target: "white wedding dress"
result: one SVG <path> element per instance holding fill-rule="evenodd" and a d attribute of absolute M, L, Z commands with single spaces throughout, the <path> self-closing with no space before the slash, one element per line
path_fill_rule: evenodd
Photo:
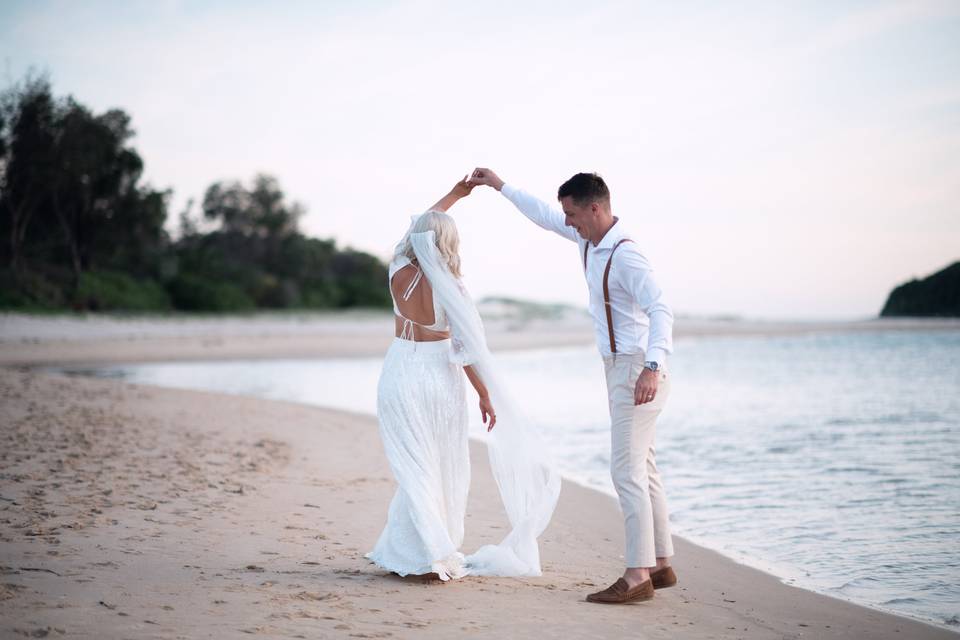
<path fill-rule="evenodd" d="M 433 291 L 434 323 L 426 328 L 438 331 L 450 329 L 452 338 L 431 342 L 413 341 L 412 321 L 402 317 L 394 298 L 394 312 L 404 320 L 404 331 L 388 347 L 378 385 L 377 410 L 382 443 L 398 486 L 388 510 L 386 524 L 373 550 L 365 556 L 384 569 L 403 575 L 436 572 L 442 580 L 470 575 L 524 576 L 541 574 L 537 539 L 549 522 L 559 496 L 560 480 L 535 429 L 514 404 L 495 371 L 475 306 L 459 280 L 452 275 L 436 249 L 433 232 L 408 233 L 404 239 L 409 238 L 417 257 L 418 274 L 404 295 L 406 299 L 425 276 Z M 464 538 L 464 521 L 470 478 L 466 384 L 463 366 L 472 364 L 488 389 L 498 420 L 487 443 L 493 472 L 512 530 L 499 544 L 486 545 L 468 557 L 459 550 Z M 390 265 L 389 278 L 411 261 L 399 254 Z"/>
<path fill-rule="evenodd" d="M 369 557 L 380 566 L 402 575 L 436 572 L 444 579 L 464 576 L 463 556 L 458 550 L 463 541 L 465 512 L 470 479 L 468 440 L 468 416 L 464 375 L 459 365 L 450 359 L 451 339 L 420 343 L 398 336 L 388 349 L 378 384 L 377 411 L 382 441 L 393 473 L 399 485 L 389 507 L 387 524 Z M 434 324 L 428 327 L 436 331 L 447 330 L 446 318 L 434 299 Z M 390 278 L 409 261 L 401 258 L 390 265 Z M 422 276 L 420 271 L 404 298 L 408 297 Z M 405 335 L 413 322 L 405 318 Z M 403 318 L 394 299 L 394 313 Z"/>

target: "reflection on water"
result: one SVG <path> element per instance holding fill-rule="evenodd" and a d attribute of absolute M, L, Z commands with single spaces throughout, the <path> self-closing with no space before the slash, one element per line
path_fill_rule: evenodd
<path fill-rule="evenodd" d="M 676 532 L 805 587 L 960 629 L 960 373 L 960 333 L 891 332 L 768 338 L 715 338 L 680 341 L 671 362 L 673 394 L 658 424 L 658 461 L 664 476 Z M 601 358 L 592 347 L 504 353 L 497 360 L 530 415 L 542 426 L 564 475 L 609 493 L 609 434 Z M 98 369 L 96 375 L 120 376 L 133 382 L 261 396 L 373 413 L 381 359 L 359 359 L 156 364 Z M 479 415 L 474 408 L 473 433 L 482 438 Z"/>

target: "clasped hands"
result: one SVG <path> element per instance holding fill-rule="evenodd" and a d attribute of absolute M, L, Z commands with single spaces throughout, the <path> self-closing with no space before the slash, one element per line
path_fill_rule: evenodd
<path fill-rule="evenodd" d="M 471 174 L 465 175 L 463 179 L 457 182 L 451 190 L 450 194 L 458 198 L 464 197 L 470 194 L 473 188 L 478 185 L 484 185 L 489 186 L 499 191 L 504 183 L 493 171 L 487 168 L 479 167 L 474 169 Z"/>

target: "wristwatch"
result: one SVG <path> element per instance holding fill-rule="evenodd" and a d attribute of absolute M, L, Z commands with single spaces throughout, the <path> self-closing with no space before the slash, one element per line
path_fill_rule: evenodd
<path fill-rule="evenodd" d="M 644 363 L 644 368 L 648 369 L 654 372 L 659 371 L 660 367 L 659 363 L 655 361 L 649 361 Z"/>

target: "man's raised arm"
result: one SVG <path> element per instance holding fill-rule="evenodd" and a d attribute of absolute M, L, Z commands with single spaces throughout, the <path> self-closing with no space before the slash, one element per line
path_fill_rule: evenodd
<path fill-rule="evenodd" d="M 523 214 L 540 227 L 554 232 L 570 241 L 577 241 L 578 235 L 574 228 L 565 224 L 565 214 L 558 206 L 549 204 L 537 198 L 521 189 L 505 183 L 494 172 L 487 168 L 476 168 L 472 173 L 469 180 L 471 183 L 487 185 L 499 191 L 519 209 Z"/>

